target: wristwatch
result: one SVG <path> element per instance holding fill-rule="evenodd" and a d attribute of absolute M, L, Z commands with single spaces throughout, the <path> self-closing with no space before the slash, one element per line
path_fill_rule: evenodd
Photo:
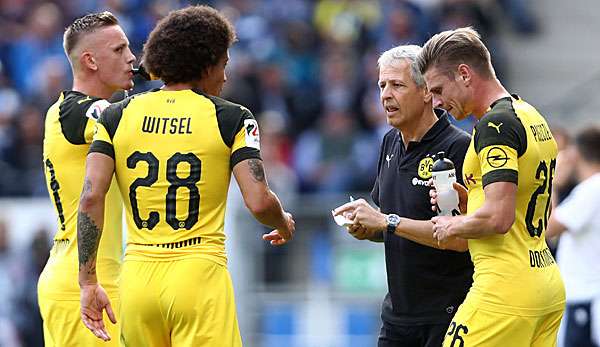
<path fill-rule="evenodd" d="M 387 224 L 387 228 L 386 230 L 388 234 L 394 234 L 396 230 L 397 225 L 400 223 L 400 218 L 398 215 L 394 214 L 387 214 L 386 217 Z"/>

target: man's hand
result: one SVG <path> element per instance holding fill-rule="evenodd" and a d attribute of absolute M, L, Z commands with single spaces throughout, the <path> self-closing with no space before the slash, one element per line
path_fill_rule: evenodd
<path fill-rule="evenodd" d="M 456 240 L 456 238 L 454 230 L 459 223 L 461 223 L 464 216 L 457 216 L 453 217 L 447 216 L 436 216 L 431 219 L 433 226 L 433 237 L 437 242 L 441 249 L 446 249 L 448 243 Z"/>
<path fill-rule="evenodd" d="M 355 224 L 351 225 L 346 228 L 348 231 L 350 235 L 359 240 L 372 239 L 375 235 L 375 233 L 369 230 L 365 227 L 359 224 Z"/>
<path fill-rule="evenodd" d="M 116 318 L 105 290 L 98 283 L 81 286 L 80 292 L 81 314 L 81 318 L 85 326 L 93 332 L 95 336 L 105 341 L 112 340 L 106 329 L 103 319 L 103 310 L 105 310 L 110 320 L 113 324 L 116 324 Z"/>
<path fill-rule="evenodd" d="M 286 211 L 286 227 L 274 230 L 269 233 L 262 236 L 263 240 L 270 241 L 270 244 L 276 246 L 282 245 L 286 243 L 291 240 L 295 231 L 295 222 L 292 215 Z"/>
<path fill-rule="evenodd" d="M 468 191 L 465 187 L 458 183 L 454 181 L 453 187 L 458 193 L 459 203 L 458 205 L 460 213 L 464 215 L 467 213 Z M 437 201 L 437 192 L 434 187 L 429 192 L 430 197 L 430 201 L 432 205 L 432 209 L 434 212 L 438 212 Z M 429 185 L 432 187 L 434 186 L 430 180 Z"/>
<path fill-rule="evenodd" d="M 333 211 L 334 215 L 343 215 L 350 220 L 352 220 L 354 224 L 347 228 L 350 234 L 354 237 L 360 240 L 367 239 L 372 239 L 378 233 L 386 229 L 387 223 L 385 215 L 373 208 L 363 199 L 359 199 L 345 204 L 337 208 Z"/>

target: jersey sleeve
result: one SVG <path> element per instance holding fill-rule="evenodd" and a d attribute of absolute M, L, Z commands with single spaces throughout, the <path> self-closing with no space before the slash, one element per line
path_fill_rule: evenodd
<path fill-rule="evenodd" d="M 123 101 L 112 105 L 111 105 L 104 110 L 98 120 L 95 127 L 95 133 L 93 137 L 93 141 L 90 147 L 89 153 L 97 152 L 105 154 L 115 159 L 115 154 L 113 144 L 113 138 L 116 132 L 119 123 L 122 116 L 123 110 L 127 103 Z"/>
<path fill-rule="evenodd" d="M 513 112 L 502 110 L 498 112 L 493 111 L 485 115 L 476 126 L 474 137 L 474 146 L 480 162 L 481 167 L 483 188 L 490 183 L 499 182 L 507 182 L 518 183 L 518 158 L 526 151 L 527 141 L 525 129 L 521 122 Z"/>
<path fill-rule="evenodd" d="M 110 104 L 107 100 L 87 96 L 80 94 L 68 96 L 60 106 L 59 120 L 61 125 L 61 129 L 64 136 L 70 143 L 78 145 L 91 143 L 93 138 L 95 124 L 103 110 L 107 108 Z"/>
<path fill-rule="evenodd" d="M 233 104 L 228 104 L 221 107 L 217 106 L 217 117 L 222 138 L 226 145 L 231 148 L 230 167 L 232 168 L 238 163 L 247 159 L 261 159 L 260 152 L 260 137 L 258 124 L 251 112 L 246 108 L 242 106 Z"/>

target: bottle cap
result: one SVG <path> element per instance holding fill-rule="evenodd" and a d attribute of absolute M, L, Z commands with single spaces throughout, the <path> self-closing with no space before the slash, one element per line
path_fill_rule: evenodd
<path fill-rule="evenodd" d="M 449 159 L 445 157 L 445 152 L 441 151 L 435 155 L 435 160 L 433 164 L 432 171 L 442 171 L 451 170 L 455 169 L 453 162 Z"/>

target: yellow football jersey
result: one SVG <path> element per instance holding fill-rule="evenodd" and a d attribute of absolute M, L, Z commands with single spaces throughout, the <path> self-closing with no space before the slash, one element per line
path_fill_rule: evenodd
<path fill-rule="evenodd" d="M 109 105 L 108 101 L 90 96 L 74 91 L 66 91 L 61 93 L 58 101 L 49 108 L 45 121 L 45 132 L 43 146 L 43 157 L 47 187 L 57 215 L 58 225 L 49 259 L 40 277 L 39 294 L 49 298 L 79 300 L 77 233 L 77 217 L 79 201 L 84 181 L 86 156 L 92 140 L 96 121 L 102 110 Z M 118 294 L 117 282 L 122 258 L 122 205 L 116 184 L 112 184 L 107 197 L 107 207 L 105 211 L 105 226 L 97 257 L 97 271 L 100 281 L 111 296 Z"/>
<path fill-rule="evenodd" d="M 552 181 L 556 165 L 557 145 L 544 118 L 531 106 L 516 96 L 498 99 L 477 124 L 463 166 L 464 181 L 468 189 L 468 214 L 472 213 L 484 204 L 485 197 L 483 188 L 488 184 L 501 181 L 517 183 L 516 210 L 515 220 L 507 234 L 469 240 L 469 248 L 475 269 L 473 284 L 467 298 L 473 305 L 492 311 L 525 316 L 543 314 L 561 309 L 565 303 L 564 287 L 557 265 L 548 248 L 544 236 L 550 212 Z"/>
<path fill-rule="evenodd" d="M 232 166 L 243 160 L 253 158 L 260 159 L 258 125 L 250 111 L 244 107 L 194 90 L 169 91 L 158 89 L 146 93 L 135 95 L 106 109 L 98 121 L 97 130 L 90 152 L 101 152 L 115 159 L 115 174 L 126 208 L 128 233 L 126 259 L 171 259 L 190 256 L 207 258 L 226 265 L 224 223 L 226 201 Z"/>

